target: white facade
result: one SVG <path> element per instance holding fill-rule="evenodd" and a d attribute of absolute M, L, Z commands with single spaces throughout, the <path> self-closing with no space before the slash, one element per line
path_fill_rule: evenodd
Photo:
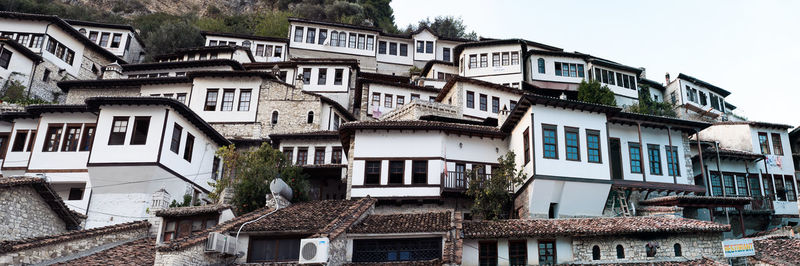
<path fill-rule="evenodd" d="M 434 101 L 439 93 L 428 88 L 417 87 L 409 85 L 393 85 L 386 83 L 367 83 L 367 81 L 362 81 L 366 88 L 364 92 L 368 94 L 367 115 L 376 118 L 380 118 L 381 116 L 410 103 L 415 100 L 422 101 Z"/>
<path fill-rule="evenodd" d="M 619 139 L 621 155 L 620 167 L 622 171 L 622 179 L 627 180 L 668 183 L 689 184 L 694 184 L 693 176 L 689 172 L 691 165 L 687 165 L 685 144 L 682 132 L 674 130 L 668 134 L 666 129 L 658 129 L 642 126 L 641 131 L 641 146 L 639 142 L 639 132 L 636 125 L 622 125 L 614 123 L 608 123 L 609 138 Z M 671 144 L 677 155 L 675 165 L 679 168 L 671 174 L 667 156 L 668 148 Z M 631 149 L 638 149 L 640 153 L 639 159 L 640 167 L 633 167 L 631 161 Z M 632 172 L 634 168 L 638 168 L 638 172 Z M 669 138 L 671 135 L 671 143 Z"/>
<path fill-rule="evenodd" d="M 556 238 L 543 238 L 543 240 L 555 240 L 556 263 L 560 264 L 565 264 L 573 261 L 572 246 L 572 238 L 558 237 Z M 463 239 L 462 261 L 461 265 L 468 266 L 475 266 L 479 265 L 479 249 L 481 240 L 471 239 Z M 493 239 L 490 241 L 496 241 L 497 249 L 497 265 L 510 265 L 509 256 L 509 239 Z M 523 238 L 527 243 L 527 247 L 526 251 L 527 257 L 526 265 L 539 265 L 539 258 L 538 239 L 532 238 Z"/>
<path fill-rule="evenodd" d="M 599 64 L 590 62 L 589 68 L 593 77 L 603 85 L 608 87 L 615 95 L 617 106 L 629 106 L 638 103 L 638 73 L 618 68 L 609 67 L 604 64 Z"/>
<path fill-rule="evenodd" d="M 523 79 L 523 52 L 520 44 L 517 43 L 513 44 L 505 44 L 485 46 L 469 47 L 464 48 L 460 55 L 458 63 L 459 69 L 459 75 L 499 84 L 505 84 L 512 87 L 519 87 Z"/>
<path fill-rule="evenodd" d="M 279 40 L 279 38 L 268 38 L 257 36 L 242 36 L 223 33 L 204 32 L 205 42 L 205 46 L 232 45 L 238 45 L 250 49 L 255 59 L 255 62 L 275 62 L 286 61 L 287 57 L 287 39 Z"/>
<path fill-rule="evenodd" d="M 375 56 L 376 41 L 378 34 L 377 30 L 358 29 L 351 27 L 346 27 L 331 25 L 316 24 L 290 20 L 289 43 L 291 49 L 302 49 L 366 56 Z M 323 30 L 325 33 L 325 38 L 321 38 Z M 333 38 L 334 36 L 338 36 L 334 42 Z M 369 44 L 371 39 L 372 45 Z M 345 41 L 344 45 L 341 41 Z"/>
<path fill-rule="evenodd" d="M 27 88 L 30 87 L 31 81 L 34 71 L 35 64 L 38 63 L 38 58 L 32 58 L 24 53 L 21 49 L 27 49 L 23 48 L 19 49 L 5 41 L 0 41 L 0 58 L 8 57 L 9 59 L 7 65 L 3 65 L 0 61 L 0 87 L 5 87 L 11 80 L 16 81 Z"/>
<path fill-rule="evenodd" d="M 263 79 L 257 76 L 251 77 L 230 77 L 226 78 L 204 77 L 200 77 L 194 78 L 192 91 L 190 93 L 188 106 L 206 121 L 211 123 L 220 122 L 255 122 L 260 89 Z"/>
<path fill-rule="evenodd" d="M 476 83 L 468 81 L 457 80 L 449 89 L 445 88 L 440 94 L 445 93 L 444 95 L 440 95 L 440 102 L 460 108 L 464 117 L 475 119 L 498 118 L 499 114 L 504 110 L 511 110 L 516 104 L 523 92 L 509 87 L 500 87 L 500 86 Z"/>
<path fill-rule="evenodd" d="M 672 81 L 667 85 L 665 94 L 666 100 L 677 106 L 684 107 L 678 111 L 679 116 L 689 119 L 695 119 L 707 116 L 713 119 L 717 120 L 727 112 L 724 99 L 727 95 L 720 94 L 720 91 L 712 89 L 697 81 L 693 78 L 680 74 L 678 78 Z"/>
<path fill-rule="evenodd" d="M 141 62 L 144 58 L 145 53 L 143 44 L 131 27 L 127 25 L 106 25 L 98 23 L 90 22 L 67 20 L 76 30 L 85 36 L 94 43 L 130 63 L 134 63 Z"/>

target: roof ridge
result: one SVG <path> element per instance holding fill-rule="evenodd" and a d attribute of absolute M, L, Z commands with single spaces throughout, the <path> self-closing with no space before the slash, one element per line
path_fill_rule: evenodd
<path fill-rule="evenodd" d="M 0 242 L 0 252 L 4 253 L 32 248 L 48 244 L 52 244 L 64 242 L 71 240 L 86 238 L 107 233 L 131 229 L 136 229 L 142 227 L 149 227 L 151 224 L 146 220 L 140 220 L 131 222 L 107 226 L 84 230 L 70 231 L 59 234 L 35 237 L 9 241 L 4 241 Z"/>

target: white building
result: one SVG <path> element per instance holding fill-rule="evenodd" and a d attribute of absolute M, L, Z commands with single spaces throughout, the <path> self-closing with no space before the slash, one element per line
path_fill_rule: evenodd
<path fill-rule="evenodd" d="M 77 31 L 85 36 L 91 41 L 101 47 L 106 49 L 127 62 L 134 63 L 138 63 L 143 61 L 145 56 L 145 46 L 136 29 L 129 25 L 104 23 L 66 19 L 65 21 L 74 27 Z"/>
<path fill-rule="evenodd" d="M 337 131 L 333 130 L 320 131 L 277 134 L 271 134 L 269 138 L 273 146 L 284 153 L 290 162 L 303 168 L 303 172 L 309 176 L 311 184 L 310 199 L 317 200 L 346 199 L 346 185 L 343 181 L 346 177 L 348 163 Z"/>
<path fill-rule="evenodd" d="M 355 96 L 360 99 L 360 109 L 365 109 L 363 113 L 367 116 L 363 118 L 369 117 L 380 119 L 382 115 L 403 107 L 413 101 L 422 101 L 433 102 L 441 90 L 430 87 L 423 87 L 410 84 L 407 82 L 395 82 L 384 79 L 364 78 L 360 78 L 359 83 L 361 86 L 360 93 Z"/>
<path fill-rule="evenodd" d="M 488 118 L 497 119 L 502 111 L 506 111 L 513 110 L 523 93 L 520 89 L 472 78 L 457 76 L 450 79 L 437 96 L 436 101 L 457 107 L 461 110 L 461 116 L 466 119 L 472 119 L 482 121 Z"/>
<path fill-rule="evenodd" d="M 243 64 L 256 62 L 256 60 L 249 48 L 241 46 L 221 45 L 216 46 L 205 46 L 179 49 L 173 53 L 153 56 L 153 62 L 193 61 L 206 60 L 213 59 L 228 59 L 236 61 Z"/>
<path fill-rule="evenodd" d="M 562 51 L 560 48 L 521 39 L 505 39 L 501 40 L 489 39 L 461 44 L 454 48 L 454 62 L 458 68 L 458 75 L 477 79 L 516 88 L 521 88 L 521 83 L 527 79 L 526 76 L 528 72 L 525 57 L 530 50 Z"/>
<path fill-rule="evenodd" d="M 255 59 L 255 62 L 275 62 L 286 61 L 288 58 L 288 39 L 262 36 L 249 35 L 230 33 L 204 31 L 200 33 L 205 37 L 205 46 L 222 46 L 226 45 L 233 46 L 240 46 L 249 48 Z"/>
<path fill-rule="evenodd" d="M 679 107 L 677 110 L 680 117 L 687 119 L 717 121 L 727 121 L 730 110 L 726 107 L 730 106 L 724 99 L 732 93 L 726 90 L 706 82 L 684 74 L 680 73 L 677 78 L 669 82 L 666 86 L 665 97 L 668 97 L 668 101 Z M 669 73 L 665 78 L 669 81 Z"/>
<path fill-rule="evenodd" d="M 32 81 L 31 78 L 37 64 L 43 61 L 42 57 L 32 51 L 25 46 L 20 44 L 13 40 L 0 38 L 0 88 L 6 89 L 10 81 L 15 81 L 27 88 L 29 88 Z"/>

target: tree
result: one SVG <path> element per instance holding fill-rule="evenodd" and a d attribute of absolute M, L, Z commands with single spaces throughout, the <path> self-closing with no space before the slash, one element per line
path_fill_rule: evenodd
<path fill-rule="evenodd" d="M 494 220 L 506 218 L 511 208 L 512 201 L 512 196 L 509 189 L 520 185 L 528 177 L 520 170 L 516 170 L 515 158 L 515 154 L 510 151 L 504 155 L 498 158 L 499 165 L 492 167 L 492 171 L 491 176 L 481 175 L 474 169 L 467 172 L 469 184 L 466 194 L 473 199 L 472 214 L 484 219 L 489 220 Z"/>
<path fill-rule="evenodd" d="M 179 21 L 174 23 L 163 24 L 156 30 L 150 34 L 148 39 L 145 42 L 149 50 L 154 51 L 158 51 L 158 54 L 169 54 L 181 48 L 195 47 L 203 45 L 204 39 L 200 33 L 201 32 L 187 21 Z"/>
<path fill-rule="evenodd" d="M 266 202 L 266 195 L 270 193 L 269 182 L 278 177 L 284 180 L 293 190 L 293 202 L 304 201 L 308 200 L 309 183 L 307 177 L 298 166 L 292 165 L 290 160 L 286 158 L 282 152 L 273 148 L 269 144 L 265 143 L 258 148 L 246 151 L 235 151 L 235 146 L 221 147 L 217 154 L 223 158 L 224 165 L 227 169 L 220 180 L 211 185 L 215 187 L 213 195 L 218 198 L 221 191 L 227 186 L 232 186 L 234 192 L 233 204 L 238 213 L 246 213 L 265 206 Z M 233 157 L 232 153 L 239 153 Z"/>
<path fill-rule="evenodd" d="M 677 117 L 677 114 L 672 104 L 667 102 L 658 102 L 653 100 L 648 87 L 640 84 L 639 87 L 639 92 L 638 94 L 639 102 L 630 106 L 627 110 L 631 112 L 652 115 L 670 117 Z"/>
<path fill-rule="evenodd" d="M 462 38 L 474 40 L 477 40 L 477 35 L 474 31 L 470 32 L 467 32 L 466 26 L 460 17 L 446 16 L 436 16 L 432 22 L 429 17 L 419 21 L 417 26 L 409 25 L 406 29 L 406 34 L 422 27 L 428 27 L 438 34 L 443 37 L 456 38 Z"/>
<path fill-rule="evenodd" d="M 605 85 L 600 84 L 600 82 L 596 80 L 592 80 L 588 82 L 584 80 L 579 84 L 578 91 L 578 100 L 585 102 L 612 106 L 616 106 L 616 103 L 614 93 Z"/>

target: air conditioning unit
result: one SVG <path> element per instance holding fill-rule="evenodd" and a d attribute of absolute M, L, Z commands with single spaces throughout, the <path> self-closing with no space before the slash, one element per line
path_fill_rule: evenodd
<path fill-rule="evenodd" d="M 236 247 L 236 238 L 220 233 L 215 232 L 211 232 L 207 240 L 205 250 L 206 252 L 210 252 L 230 254 L 234 254 Z"/>
<path fill-rule="evenodd" d="M 301 239 L 300 245 L 300 249 L 299 264 L 309 264 L 326 263 L 328 262 L 329 242 L 329 238 L 312 238 L 308 239 Z"/>

